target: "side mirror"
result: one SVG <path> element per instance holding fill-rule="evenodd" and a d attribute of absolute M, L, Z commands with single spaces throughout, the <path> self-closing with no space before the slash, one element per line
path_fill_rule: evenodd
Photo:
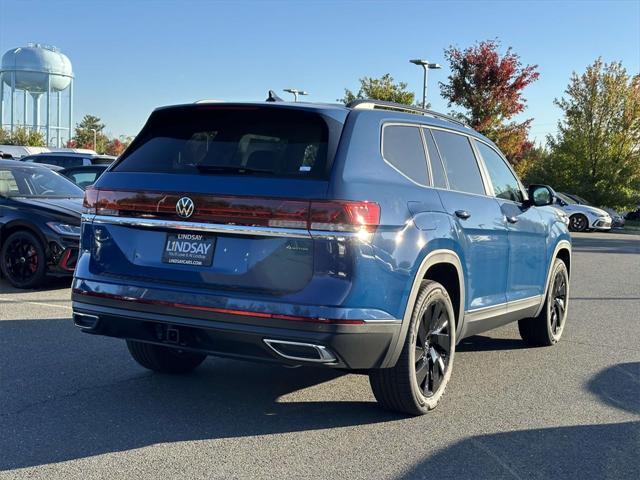
<path fill-rule="evenodd" d="M 546 185 L 530 185 L 528 188 L 529 205 L 534 206 L 542 206 L 553 205 L 555 198 L 555 193 L 552 188 Z"/>

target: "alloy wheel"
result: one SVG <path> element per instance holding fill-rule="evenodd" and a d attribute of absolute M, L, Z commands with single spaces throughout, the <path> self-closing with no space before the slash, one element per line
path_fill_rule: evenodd
<path fill-rule="evenodd" d="M 587 221 L 585 217 L 581 215 L 574 215 L 574 216 L 570 218 L 570 224 L 571 230 L 576 231 L 583 231 L 587 226 Z"/>
<path fill-rule="evenodd" d="M 4 261 L 7 274 L 15 281 L 19 283 L 26 283 L 37 274 L 39 258 L 36 247 L 32 242 L 25 238 L 15 238 L 8 246 L 5 253 Z"/>
<path fill-rule="evenodd" d="M 436 300 L 426 308 L 419 323 L 416 337 L 415 354 L 415 372 L 417 384 L 422 393 L 426 397 L 431 397 L 438 391 L 444 379 L 449 364 L 451 345 L 449 329 L 450 321 L 446 307 L 442 301 Z"/>
<path fill-rule="evenodd" d="M 561 331 L 563 326 L 566 309 L 567 295 L 567 281 L 563 271 L 558 271 L 555 276 L 553 285 L 551 310 L 550 315 L 550 321 L 551 333 L 555 338 Z"/>

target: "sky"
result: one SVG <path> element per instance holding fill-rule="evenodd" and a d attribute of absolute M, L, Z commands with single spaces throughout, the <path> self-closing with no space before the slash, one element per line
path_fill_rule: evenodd
<path fill-rule="evenodd" d="M 332 102 L 343 96 L 345 88 L 357 90 L 359 77 L 390 74 L 421 98 L 422 68 L 409 63 L 410 58 L 423 58 L 442 64 L 444 69 L 430 71 L 428 97 L 434 110 L 446 112 L 451 110 L 439 92 L 438 81 L 446 81 L 448 74 L 443 50 L 450 45 L 464 48 L 484 39 L 498 39 L 504 48 L 511 46 L 525 64 L 537 64 L 541 78 L 523 91 L 528 107 L 520 119 L 534 118 L 530 135 L 540 142 L 550 133 L 554 133 L 561 113 L 552 102 L 562 96 L 573 71 L 581 72 L 599 56 L 608 62 L 621 60 L 631 75 L 640 71 L 640 0 L 580 1 L 335 1 L 309 1 L 81 0 L 0 0 L 0 53 L 32 41 L 56 46 L 71 59 L 75 76 L 74 122 L 86 114 L 98 115 L 107 126 L 106 131 L 115 136 L 136 134 L 154 107 L 210 99 L 233 101 L 264 101 L 270 88 L 286 98 L 291 96 L 281 91 L 289 86 L 309 91 L 308 101 Z"/>

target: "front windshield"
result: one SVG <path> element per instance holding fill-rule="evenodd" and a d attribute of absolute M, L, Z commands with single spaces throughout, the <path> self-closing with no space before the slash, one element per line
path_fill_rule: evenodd
<path fill-rule="evenodd" d="M 11 197 L 83 197 L 83 190 L 64 177 L 46 168 L 42 167 L 21 166 L 15 167 L 0 167 L 0 196 Z"/>
<path fill-rule="evenodd" d="M 571 198 L 561 193 L 557 192 L 556 193 L 556 197 L 568 204 L 577 204 L 577 202 Z"/>

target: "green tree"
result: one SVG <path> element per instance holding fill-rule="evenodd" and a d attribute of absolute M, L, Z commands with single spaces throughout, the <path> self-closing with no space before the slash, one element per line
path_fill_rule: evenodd
<path fill-rule="evenodd" d="M 588 199 L 596 204 L 622 208 L 630 207 L 640 199 L 640 75 L 630 76 L 620 62 L 605 63 L 599 58 L 590 65 L 582 75 L 573 74 L 563 98 L 554 100 L 564 115 L 558 124 L 558 134 L 548 138 L 551 154 L 550 159 L 544 163 L 543 170 L 557 189 L 571 191 Z"/>
<path fill-rule="evenodd" d="M 0 129 L 0 144 L 8 145 L 41 147 L 46 146 L 45 137 L 43 133 L 24 127 L 16 127 L 13 132 L 6 130 Z"/>
<path fill-rule="evenodd" d="M 392 76 L 387 73 L 380 78 L 364 77 L 359 79 L 360 87 L 357 93 L 355 93 L 349 89 L 345 89 L 345 96 L 339 100 L 346 104 L 357 99 L 371 99 L 387 101 L 409 105 L 413 105 L 415 98 L 415 94 L 406 90 L 407 86 L 406 82 L 395 82 Z"/>
<path fill-rule="evenodd" d="M 462 50 L 452 46 L 445 50 L 445 57 L 449 64 L 451 72 L 447 84 L 440 82 L 441 95 L 449 101 L 449 106 L 455 105 L 463 108 L 464 112 L 458 115 L 472 127 L 494 141 L 500 148 L 513 165 L 517 165 L 534 145 L 528 139 L 528 132 L 532 118 L 521 122 L 507 121 L 525 110 L 526 101 L 522 95 L 523 89 L 538 78 L 537 65 L 522 66 L 519 56 L 510 48 L 503 54 L 499 53 L 500 43 L 496 40 L 486 40 Z"/>
<path fill-rule="evenodd" d="M 105 125 L 101 121 L 99 117 L 91 115 L 85 115 L 80 123 L 76 126 L 72 145 L 78 148 L 94 149 L 94 128 L 96 132 L 96 141 L 95 150 L 99 153 L 103 152 L 106 150 L 109 140 L 107 136 L 104 132 Z"/>

